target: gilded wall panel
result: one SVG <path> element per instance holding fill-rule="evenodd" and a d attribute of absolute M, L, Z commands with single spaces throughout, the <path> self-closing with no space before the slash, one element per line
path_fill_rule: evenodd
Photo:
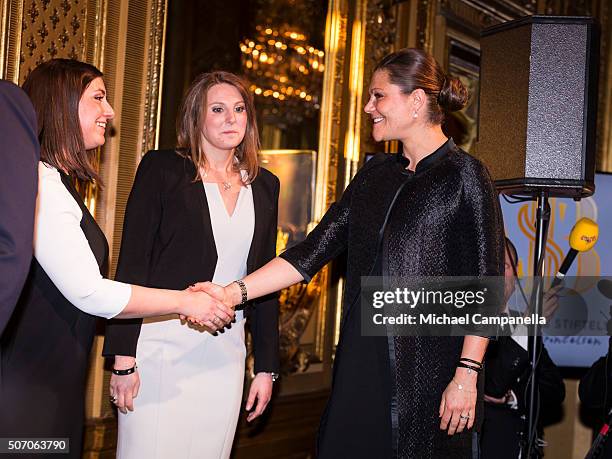
<path fill-rule="evenodd" d="M 150 6 L 148 30 L 148 46 L 146 58 L 146 73 L 144 107 L 144 129 L 140 151 L 141 155 L 152 149 L 157 148 L 159 133 L 159 126 L 160 118 L 159 109 L 161 106 L 161 90 L 163 70 L 166 20 L 167 1 L 153 1 Z"/>
<path fill-rule="evenodd" d="M 97 37 L 103 34 L 103 21 L 99 20 L 104 7 L 105 0 L 5 0 L 0 3 L 2 18 L 0 25 L 0 77 L 21 84 L 34 67 L 44 61 L 54 58 L 72 58 L 87 61 L 99 66 L 101 64 Z"/>
<path fill-rule="evenodd" d="M 19 82 L 23 82 L 31 70 L 42 62 L 54 58 L 61 57 L 81 60 L 85 60 L 87 49 L 87 25 L 88 5 L 85 0 L 26 0 L 24 4 L 23 17 L 23 30 L 21 40 Z"/>
<path fill-rule="evenodd" d="M 22 28 L 24 0 L 0 0 L 0 11 L 2 14 L 0 25 L 0 78 L 18 83 Z"/>
<path fill-rule="evenodd" d="M 290 362 L 283 362 L 284 373 L 296 374 L 295 378 L 284 378 L 281 393 L 286 394 L 315 390 L 328 387 L 331 377 L 334 318 L 340 307 L 335 292 L 338 286 L 332 284 L 330 270 L 327 266 L 306 286 L 295 286 L 281 292 L 281 310 L 289 308 L 296 311 L 290 319 L 282 324 L 281 337 L 281 357 L 293 356 Z M 316 167 L 313 215 L 308 231 L 319 221 L 332 202 L 337 200 L 340 158 L 343 154 L 344 142 L 342 126 L 346 121 L 344 90 L 346 79 L 347 42 L 350 24 L 349 5 L 346 0 L 329 0 L 325 36 L 325 69 L 322 86 L 318 149 L 316 159 Z"/>
<path fill-rule="evenodd" d="M 359 113 L 363 120 L 360 126 L 360 149 L 361 159 L 368 153 L 387 151 L 392 147 L 388 144 L 383 145 L 375 143 L 371 136 L 371 122 L 363 111 L 363 106 L 367 102 L 369 85 L 373 70 L 377 63 L 385 56 L 395 50 L 396 37 L 398 33 L 397 24 L 397 6 L 393 6 L 388 2 L 369 0 L 367 3 L 365 45 L 365 58 L 363 62 L 363 97 L 359 109 Z"/>
<path fill-rule="evenodd" d="M 315 221 L 318 222 L 332 203 L 337 199 L 340 161 L 344 140 L 341 136 L 344 100 L 343 95 L 346 78 L 345 73 L 349 20 L 349 6 L 346 0 L 330 0 L 326 30 L 326 69 L 333 69 L 325 75 L 323 90 L 320 128 L 319 151 L 317 170 L 317 199 L 315 203 Z M 318 324 L 318 350 L 324 360 L 331 361 L 333 349 L 337 343 L 341 311 L 341 298 L 342 286 L 341 281 L 332 287 L 330 271 L 326 269 L 320 273 L 318 282 L 321 287 L 319 303 L 320 320 Z M 330 338 L 332 328 L 334 333 Z M 329 306 L 333 311 L 328 311 Z"/>

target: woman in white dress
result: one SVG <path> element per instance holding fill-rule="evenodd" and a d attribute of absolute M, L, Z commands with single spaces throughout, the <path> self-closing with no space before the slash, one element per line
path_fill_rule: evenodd
<path fill-rule="evenodd" d="M 257 269 L 275 256 L 279 183 L 277 178 L 257 164 L 259 144 L 253 101 L 245 83 L 235 75 L 225 72 L 213 72 L 199 76 L 187 91 L 177 123 L 178 146 L 175 150 L 151 151 L 144 156 L 139 166 L 127 206 L 116 278 L 120 280 L 137 279 L 145 285 L 168 288 L 186 287 L 204 278 L 225 285 Z M 247 316 L 253 338 L 255 359 L 255 375 L 246 404 L 249 422 L 263 412 L 271 397 L 273 379 L 278 371 L 278 310 L 276 296 L 268 296 L 252 304 L 237 306 L 235 322 L 216 334 L 204 327 L 196 327 L 174 315 L 141 321 L 113 321 L 107 327 L 104 354 L 115 358 L 110 390 L 120 411 L 117 458 L 229 458 L 241 405 L 246 356 L 244 327 Z"/>

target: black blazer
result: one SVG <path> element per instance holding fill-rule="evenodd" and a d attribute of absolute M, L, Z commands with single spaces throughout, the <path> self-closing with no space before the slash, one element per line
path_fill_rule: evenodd
<path fill-rule="evenodd" d="M 196 169 L 192 162 L 170 149 L 148 152 L 140 162 L 126 209 L 121 248 L 115 279 L 127 283 L 167 289 L 183 289 L 196 282 L 212 280 L 217 260 L 217 255 L 206 196 L 201 180 L 195 181 Z M 251 273 L 275 257 L 279 187 L 279 178 L 261 167 L 252 185 L 255 218 L 254 234 L 247 262 L 247 272 Z M 254 300 L 244 311 L 253 337 L 255 360 L 255 372 L 279 372 L 278 300 L 276 294 Z M 135 355 L 142 319 L 112 320 L 107 323 L 103 354 L 107 356 L 118 355 Z"/>
<path fill-rule="evenodd" d="M 0 204 L 0 337 L 12 314 L 27 276 L 32 258 L 33 229 L 38 177 L 39 146 L 37 136 L 36 114 L 29 99 L 23 91 L 13 84 L 5 81 L 0 81 L 0 146 Z"/>
<path fill-rule="evenodd" d="M 530 377 L 529 353 L 509 336 L 500 336 L 498 340 L 490 342 L 485 357 L 485 394 L 500 399 L 511 389 L 516 396 L 519 408 L 515 410 L 504 404 L 485 403 L 484 421 L 480 439 L 481 455 L 482 459 L 513 459 L 519 457 L 522 434 L 527 428 L 524 415 L 528 412 L 526 392 Z M 559 369 L 553 362 L 544 346 L 542 344 L 537 373 L 539 413 L 538 424 L 538 435 L 542 435 L 545 420 L 553 417 L 561 408 L 565 395 L 565 386 Z"/>

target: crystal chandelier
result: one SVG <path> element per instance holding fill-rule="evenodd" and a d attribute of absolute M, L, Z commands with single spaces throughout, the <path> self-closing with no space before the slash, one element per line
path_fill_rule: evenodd
<path fill-rule="evenodd" d="M 309 44 L 308 36 L 294 26 L 283 24 L 276 27 L 269 25 L 256 25 L 255 37 L 244 39 L 240 44 L 243 71 L 251 83 L 250 89 L 254 94 L 258 108 L 268 120 L 277 120 L 290 124 L 298 124 L 305 118 L 314 116 L 320 107 L 321 85 L 324 69 L 324 52 Z"/>

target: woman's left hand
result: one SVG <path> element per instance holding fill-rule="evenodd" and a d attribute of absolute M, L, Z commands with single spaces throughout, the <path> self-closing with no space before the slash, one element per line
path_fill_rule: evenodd
<path fill-rule="evenodd" d="M 249 394 L 246 405 L 246 410 L 251 411 L 247 417 L 247 421 L 250 422 L 261 415 L 266 408 L 271 398 L 273 385 L 272 376 L 270 373 L 258 373 L 251 384 Z M 254 409 L 253 407 L 255 402 L 257 403 Z"/>
<path fill-rule="evenodd" d="M 443 393 L 438 415 L 441 417 L 440 430 L 448 430 L 448 435 L 452 435 L 456 433 L 461 433 L 465 428 L 471 429 L 474 423 L 476 399 L 477 394 L 476 387 L 476 377 L 471 375 L 467 378 L 461 378 L 456 374 Z"/>

